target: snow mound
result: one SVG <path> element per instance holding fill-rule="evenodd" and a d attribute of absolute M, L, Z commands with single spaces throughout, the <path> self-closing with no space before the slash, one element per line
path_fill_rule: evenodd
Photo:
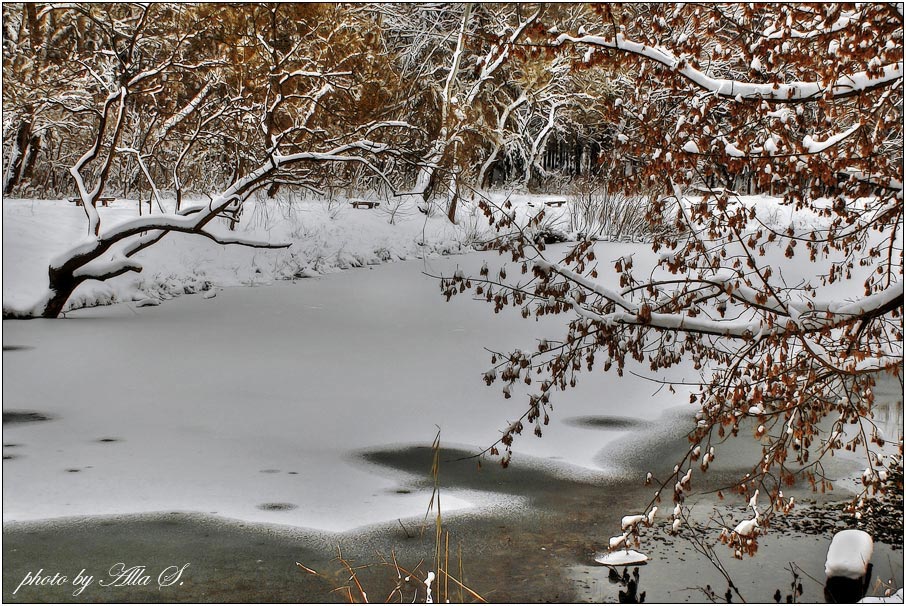
<path fill-rule="evenodd" d="M 839 532 L 835 535 L 828 550 L 825 567 L 826 577 L 844 577 L 852 579 L 859 579 L 864 576 L 873 552 L 873 540 L 869 534 L 860 530 L 848 529 Z"/>
<path fill-rule="evenodd" d="M 734 531 L 737 535 L 748 537 L 754 534 L 755 530 L 758 526 L 758 520 L 754 518 L 742 522 L 737 525 Z"/>
<path fill-rule="evenodd" d="M 619 551 L 600 554 L 595 558 L 595 562 L 609 566 L 614 566 L 638 564 L 644 563 L 648 560 L 648 556 L 640 552 L 633 550 Z"/>

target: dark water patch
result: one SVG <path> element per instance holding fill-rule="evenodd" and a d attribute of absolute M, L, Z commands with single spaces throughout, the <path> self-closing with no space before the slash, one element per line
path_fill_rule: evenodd
<path fill-rule="evenodd" d="M 260 473 L 267 474 L 275 474 L 280 472 L 280 470 L 276 469 L 264 469 L 260 470 Z"/>
<path fill-rule="evenodd" d="M 265 511 L 288 511 L 293 510 L 298 508 L 298 505 L 290 503 L 275 502 L 273 503 L 263 503 L 258 505 L 258 509 Z"/>
<path fill-rule="evenodd" d="M 33 346 L 10 345 L 2 345 L 2 351 L 5 352 L 20 351 L 33 349 Z"/>
<path fill-rule="evenodd" d="M 12 460 L 17 459 L 20 457 L 16 455 L 3 455 L 3 457 L 2 457 L 4 461 L 8 460 Z"/>
<path fill-rule="evenodd" d="M 65 470 L 68 473 L 77 473 L 81 472 L 81 469 L 77 468 L 69 468 Z"/>
<path fill-rule="evenodd" d="M 301 530 L 292 534 L 281 534 L 266 528 L 247 530 L 230 521 L 197 514 L 181 513 L 78 518 L 53 522 L 3 525 L 3 603 L 63 603 L 84 602 L 129 603 L 308 603 L 343 602 L 343 593 L 331 591 L 345 583 L 345 579 L 325 578 L 306 573 L 294 563 L 301 562 L 320 573 L 330 574 L 337 547 L 316 547 L 323 543 L 320 534 Z M 74 596 L 71 582 L 61 586 L 24 586 L 13 596 L 20 579 L 39 569 L 67 572 L 75 566 L 87 569 L 86 574 L 95 574 L 95 581 L 78 596 Z M 149 585 L 98 587 L 98 577 L 105 578 L 112 562 L 141 563 L 151 577 Z M 170 587 L 158 588 L 157 575 L 169 566 L 182 565 L 189 563 L 178 583 Z"/>
<path fill-rule="evenodd" d="M 594 455 L 595 463 L 630 482 L 642 481 L 648 472 L 652 473 L 656 482 L 671 475 L 674 466 L 686 456 L 692 446 L 688 438 L 689 432 L 695 428 L 694 408 L 690 407 L 679 407 L 667 411 L 651 426 L 621 437 L 608 444 Z M 720 489 L 736 481 L 751 470 L 752 462 L 757 461 L 763 456 L 761 442 L 752 438 L 758 423 L 756 419 L 746 418 L 739 423 L 739 436 L 714 444 L 716 457 L 711 463 L 707 473 L 699 473 L 698 464 L 694 465 L 693 484 L 696 491 Z M 841 457 L 824 457 L 822 461 L 823 473 L 829 478 L 845 477 L 856 471 L 857 467 L 852 459 Z M 799 481 L 805 482 L 805 478 L 800 474 Z"/>
<path fill-rule="evenodd" d="M 3 424 L 14 424 L 46 421 L 51 420 L 52 417 L 43 413 L 32 411 L 11 411 L 3 411 Z"/>
<path fill-rule="evenodd" d="M 289 475 L 298 475 L 298 472 L 294 471 L 290 471 L 286 473 Z"/>
<path fill-rule="evenodd" d="M 7 443 L 2 445 L 5 448 L 17 448 L 22 446 L 21 444 L 15 443 Z"/>
<path fill-rule="evenodd" d="M 440 448 L 440 485 L 447 489 L 463 489 L 493 492 L 525 497 L 535 500 L 545 501 L 567 492 L 574 491 L 579 487 L 589 488 L 599 485 L 591 479 L 573 478 L 566 477 L 537 459 L 517 455 L 507 468 L 502 468 L 497 458 L 475 458 L 475 452 L 453 448 Z M 403 448 L 379 449 L 364 451 L 358 455 L 369 462 L 405 472 L 414 475 L 413 488 L 420 489 L 429 488 L 435 485 L 431 470 L 434 453 L 430 446 L 413 446 Z"/>
<path fill-rule="evenodd" d="M 672 473 L 673 466 L 687 454 L 690 448 L 688 434 L 695 426 L 694 411 L 687 408 L 678 408 L 665 412 L 658 421 L 609 443 L 594 456 L 595 462 L 604 468 L 612 470 L 627 481 L 643 481 L 647 473 L 651 472 L 656 480 Z M 740 431 L 741 439 L 717 447 L 717 457 L 706 474 L 696 474 L 697 490 L 720 487 L 750 470 L 751 462 L 761 457 L 761 444 L 744 436 L 753 429 L 742 427 Z"/>
<path fill-rule="evenodd" d="M 568 425 L 592 429 L 606 429 L 620 430 L 646 428 L 653 425 L 649 422 L 629 417 L 611 416 L 583 416 L 581 417 L 573 417 L 564 419 L 563 422 Z"/>

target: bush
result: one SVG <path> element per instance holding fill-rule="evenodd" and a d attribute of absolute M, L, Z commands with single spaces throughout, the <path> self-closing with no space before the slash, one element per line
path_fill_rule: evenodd
<path fill-rule="evenodd" d="M 578 181 L 570 189 L 568 201 L 569 230 L 574 233 L 578 233 L 580 238 L 616 240 L 650 241 L 655 235 L 653 227 L 647 216 L 656 192 L 631 196 L 611 191 L 606 182 Z M 657 230 L 664 230 L 663 226 L 658 226 Z"/>

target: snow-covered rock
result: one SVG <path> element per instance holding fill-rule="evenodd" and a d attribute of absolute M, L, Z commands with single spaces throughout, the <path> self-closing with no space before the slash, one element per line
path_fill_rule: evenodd
<path fill-rule="evenodd" d="M 630 565 L 643 563 L 648 560 L 648 556 L 640 552 L 633 550 L 622 550 L 618 551 L 600 554 L 595 558 L 596 562 L 604 565 L 613 566 Z"/>
<path fill-rule="evenodd" d="M 826 577 L 844 577 L 852 579 L 859 579 L 864 576 L 873 552 L 873 541 L 871 536 L 862 530 L 852 529 L 846 529 L 835 534 L 828 550 L 825 567 Z"/>

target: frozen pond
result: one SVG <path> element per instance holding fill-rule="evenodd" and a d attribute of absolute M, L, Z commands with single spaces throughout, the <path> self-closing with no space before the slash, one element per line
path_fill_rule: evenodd
<path fill-rule="evenodd" d="M 458 266 L 478 271 L 481 253 L 425 262 L 403 262 L 266 287 L 224 289 L 212 300 L 188 295 L 153 308 L 126 304 L 71 312 L 65 320 L 4 321 L 4 412 L 40 415 L 48 419 L 4 424 L 4 522 L 75 516 L 170 511 L 210 513 L 246 521 L 276 523 L 333 531 L 424 514 L 430 492 L 398 490 L 406 477 L 364 461 L 358 454 L 367 449 L 430 444 L 439 426 L 443 444 L 476 451 L 493 443 L 504 425 L 524 412 L 524 398 L 503 399 L 498 386 L 486 387 L 480 377 L 490 364 L 485 347 L 505 351 L 513 347 L 532 348 L 537 337 L 558 337 L 559 324 L 521 320 L 514 312 L 494 315 L 491 305 L 462 298 L 444 304 L 435 280 L 422 273 L 451 273 Z M 594 476 L 606 471 L 607 463 L 597 456 L 605 445 L 683 401 L 653 383 L 627 375 L 590 373 L 569 394 L 555 394 L 555 412 L 542 440 L 528 435 L 517 441 L 516 452 L 535 456 L 566 474 Z M 501 496 L 474 490 L 446 491 L 444 509 L 500 503 Z M 618 244 L 613 256 L 645 245 Z"/>
<path fill-rule="evenodd" d="M 126 558 L 162 568 L 176 553 L 194 568 L 185 588 L 169 593 L 93 593 L 85 599 L 323 601 L 343 579 L 329 583 L 300 573 L 294 562 L 330 571 L 337 544 L 362 563 L 392 550 L 411 565 L 432 553 L 431 534 L 417 537 L 431 492 L 429 446 L 439 426 L 444 449 L 440 475 L 445 513 L 457 509 L 467 515 L 444 517 L 455 544 L 464 547 L 469 577 L 494 601 L 615 600 L 622 586 L 591 560 L 619 525 L 620 517 L 651 497 L 644 472 L 662 473 L 682 455 L 691 411 L 683 398 L 637 377 L 590 372 L 568 394 L 556 394 L 553 420 L 540 440 L 528 434 L 517 441 L 513 467 L 503 471 L 492 461 L 479 473 L 473 461 L 452 462 L 491 444 L 507 421 L 522 414 L 525 401 L 517 395 L 508 401 L 481 381 L 491 349 L 531 348 L 536 337 L 557 337 L 558 321 L 524 321 L 511 312 L 495 316 L 489 305 L 462 298 L 443 304 L 435 280 L 423 274 L 478 269 L 485 255 L 475 254 L 426 262 L 403 262 L 266 287 L 224 289 L 212 300 L 188 295 L 156 307 L 113 306 L 72 312 L 66 320 L 4 321 L 4 577 L 21 579 L 34 563 L 66 571 L 74 561 L 95 571 Z M 817 509 L 801 531 L 778 530 L 765 538 L 760 566 L 730 562 L 745 596 L 764 602 L 790 582 L 784 567 L 791 558 L 818 579 L 832 528 L 808 529 Z M 684 542 L 663 534 L 644 544 L 652 560 L 640 573 L 649 601 L 701 600 L 699 585 L 721 586 L 722 578 Z M 725 480 L 719 469 L 741 473 L 741 465 L 758 456 L 758 443 L 744 440 L 724 452 L 714 469 L 696 485 L 707 494 Z M 879 421 L 890 435 L 903 425 L 898 382 L 879 384 Z M 878 544 L 876 575 L 902 582 L 901 553 Z M 695 509 L 703 517 L 716 505 L 734 520 L 746 515 L 739 503 L 720 504 L 705 495 Z M 837 477 L 850 475 L 857 463 L 838 456 L 826 468 Z M 22 594 L 22 601 L 70 598 L 40 589 Z M 808 582 L 803 600 L 821 596 L 820 581 Z M 609 245 L 616 257 L 636 245 Z M 270 581 L 265 593 L 257 584 L 264 569 Z"/>

